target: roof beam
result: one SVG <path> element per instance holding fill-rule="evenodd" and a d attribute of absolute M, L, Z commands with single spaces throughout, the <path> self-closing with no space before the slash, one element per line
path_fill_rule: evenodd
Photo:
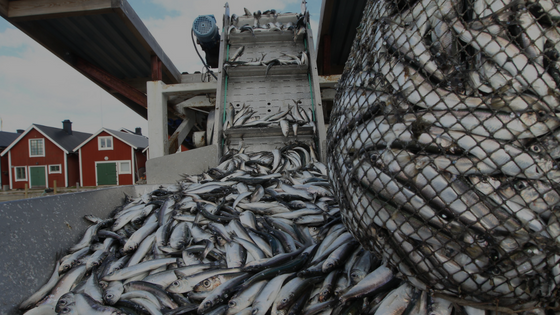
<path fill-rule="evenodd" d="M 74 67 L 89 77 L 94 79 L 104 86 L 114 90 L 142 107 L 147 108 L 147 96 L 143 93 L 134 88 L 122 80 L 114 76 L 102 69 L 77 56 L 73 56 L 76 61 L 72 63 Z"/>
<path fill-rule="evenodd" d="M 128 26 L 130 30 L 135 35 L 150 54 L 155 55 L 159 58 L 163 65 L 162 72 L 169 79 L 165 82 L 173 84 L 181 82 L 181 74 L 160 46 L 131 6 L 126 0 L 111 0 L 115 3 L 114 7 L 117 13 L 121 16 L 123 20 Z"/>
<path fill-rule="evenodd" d="M 206 93 L 216 93 L 217 85 L 216 80 L 211 82 L 184 83 L 177 84 L 165 85 L 163 89 L 163 93 L 167 95 L 173 95 L 189 93 L 203 94 Z"/>
<path fill-rule="evenodd" d="M 9 3 L 8 5 L 8 0 L 0 0 L 0 16 L 7 17 L 8 15 L 8 9 Z"/>
<path fill-rule="evenodd" d="M 319 78 L 319 82 L 320 88 L 335 88 L 336 84 L 337 84 L 341 77 L 341 75 L 320 75 Z"/>
<path fill-rule="evenodd" d="M 7 16 L 11 19 L 20 18 L 29 18 L 38 17 L 42 18 L 49 17 L 58 17 L 76 15 L 84 15 L 93 11 L 96 13 L 101 10 L 112 10 L 112 0 L 27 0 L 23 1 L 8 1 L 8 12 Z"/>

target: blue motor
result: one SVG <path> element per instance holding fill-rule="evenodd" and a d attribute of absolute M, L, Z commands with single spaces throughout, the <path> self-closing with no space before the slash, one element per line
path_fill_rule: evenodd
<path fill-rule="evenodd" d="M 214 15 L 200 15 L 194 20 L 192 28 L 198 42 L 206 54 L 206 61 L 209 66 L 213 68 L 218 68 L 219 50 L 219 46 L 220 36 L 218 27 Z"/>
<path fill-rule="evenodd" d="M 200 44 L 204 46 L 209 45 L 213 45 L 219 42 L 219 32 L 214 15 L 201 15 L 196 18 L 193 23 L 193 29 L 196 36 Z"/>

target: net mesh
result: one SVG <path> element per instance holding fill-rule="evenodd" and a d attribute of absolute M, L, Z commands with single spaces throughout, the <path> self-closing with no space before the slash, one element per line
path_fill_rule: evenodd
<path fill-rule="evenodd" d="M 557 299 L 560 277 L 560 174 L 557 161 L 560 156 L 560 138 L 559 97 L 560 73 L 557 64 L 560 54 L 560 7 L 551 0 L 524 1 L 514 0 L 377 0 L 368 2 L 350 55 L 339 83 L 328 132 L 328 164 L 331 180 L 339 198 L 345 223 L 354 236 L 369 250 L 381 255 L 415 286 L 470 301 L 512 306 L 535 301 L 548 305 Z"/>

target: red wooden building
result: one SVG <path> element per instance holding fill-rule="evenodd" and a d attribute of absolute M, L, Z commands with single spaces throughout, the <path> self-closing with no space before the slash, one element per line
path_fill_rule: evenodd
<path fill-rule="evenodd" d="M 7 156 L 0 156 L 0 186 L 2 187 L 9 184 L 9 169 L 8 160 Z M 0 131 L 0 155 L 3 150 L 7 148 L 20 134 L 19 133 L 15 133 Z"/>
<path fill-rule="evenodd" d="M 118 185 L 130 185 L 135 183 L 145 172 L 146 157 L 142 152 L 148 145 L 148 138 L 141 135 L 102 128 L 73 149 L 79 152 L 79 158 L 81 186 Z"/>
<path fill-rule="evenodd" d="M 92 135 L 87 133 L 72 131 L 70 120 L 64 120 L 62 129 L 35 124 L 32 125 L 26 130 L 1 153 L 1 157 L 7 157 L 9 173 L 8 173 L 10 189 L 24 189 L 26 182 L 30 188 L 53 187 L 55 179 L 58 187 L 66 187 L 75 185 L 80 180 L 79 171 L 79 162 L 78 155 L 72 149 Z"/>

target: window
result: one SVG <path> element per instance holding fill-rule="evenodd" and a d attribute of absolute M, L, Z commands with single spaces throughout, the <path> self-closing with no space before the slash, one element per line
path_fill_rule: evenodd
<path fill-rule="evenodd" d="M 56 173 L 60 174 L 61 172 L 61 165 L 50 165 L 49 168 L 49 174 L 58 174 Z"/>
<path fill-rule="evenodd" d="M 110 136 L 106 136 L 104 137 L 98 137 L 98 146 L 99 150 L 113 150 L 113 138 Z"/>
<path fill-rule="evenodd" d="M 16 181 L 25 181 L 27 180 L 27 176 L 26 167 L 15 167 L 15 175 Z"/>
<path fill-rule="evenodd" d="M 131 173 L 130 162 L 128 161 L 124 161 L 126 162 L 119 162 L 119 173 L 122 174 L 129 174 Z"/>
<path fill-rule="evenodd" d="M 45 156 L 44 151 L 44 139 L 30 139 L 29 142 L 29 147 L 30 157 L 38 157 Z"/>

